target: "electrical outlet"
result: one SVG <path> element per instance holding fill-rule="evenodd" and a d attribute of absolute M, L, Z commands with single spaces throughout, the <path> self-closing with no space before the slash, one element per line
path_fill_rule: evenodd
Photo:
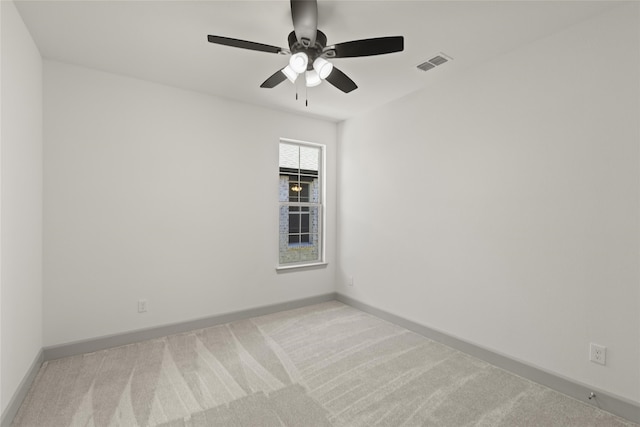
<path fill-rule="evenodd" d="M 589 360 L 595 363 L 597 363 L 602 365 L 606 365 L 606 347 L 594 343 L 590 343 Z"/>
<path fill-rule="evenodd" d="M 143 313 L 147 312 L 147 300 L 143 299 L 139 300 L 138 301 L 138 313 Z"/>
<path fill-rule="evenodd" d="M 352 287 L 354 286 L 354 280 L 353 276 L 350 276 L 348 277 L 347 286 Z"/>

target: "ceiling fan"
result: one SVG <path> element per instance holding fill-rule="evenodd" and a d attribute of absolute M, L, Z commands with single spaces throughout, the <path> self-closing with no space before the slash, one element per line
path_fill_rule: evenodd
<path fill-rule="evenodd" d="M 228 46 L 264 52 L 286 55 L 291 55 L 288 65 L 282 69 L 277 71 L 261 84 L 261 88 L 273 88 L 288 78 L 293 84 L 300 74 L 304 73 L 307 87 L 318 86 L 324 79 L 345 93 L 349 93 L 357 88 L 356 83 L 326 59 L 371 56 L 404 51 L 404 37 L 398 36 L 372 38 L 345 42 L 327 46 L 327 39 L 325 34 L 317 28 L 317 19 L 318 15 L 317 0 L 290 0 L 292 18 L 294 30 L 288 36 L 289 49 L 260 43 L 213 35 L 208 35 L 209 42 Z"/>

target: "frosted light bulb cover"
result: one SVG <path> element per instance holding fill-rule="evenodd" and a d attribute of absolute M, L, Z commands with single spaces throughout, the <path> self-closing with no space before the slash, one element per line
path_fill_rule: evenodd
<path fill-rule="evenodd" d="M 293 71 L 300 73 L 304 72 L 307 68 L 308 63 L 308 59 L 307 55 L 303 52 L 299 52 L 292 55 L 290 59 L 289 64 Z"/>
<path fill-rule="evenodd" d="M 318 73 L 319 77 L 323 80 L 327 78 L 333 69 L 333 64 L 323 58 L 319 57 L 314 61 L 313 66 L 314 70 Z"/>
<path fill-rule="evenodd" d="M 315 70 L 308 70 L 305 75 L 306 79 L 306 86 L 309 87 L 313 87 L 319 85 L 321 82 L 320 76 L 318 74 Z"/>
<path fill-rule="evenodd" d="M 291 67 L 292 66 L 287 65 L 282 71 L 290 82 L 295 83 L 296 79 L 297 79 L 298 75 Z"/>

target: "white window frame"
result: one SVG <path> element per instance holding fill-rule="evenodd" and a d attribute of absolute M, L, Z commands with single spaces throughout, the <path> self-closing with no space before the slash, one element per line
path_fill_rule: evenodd
<path fill-rule="evenodd" d="M 279 231 L 278 232 L 278 242 L 277 265 L 276 270 L 280 271 L 327 266 L 326 257 L 326 145 L 318 143 L 285 138 L 280 138 L 278 142 L 278 154 L 280 149 L 280 143 L 317 148 L 320 150 L 319 169 L 318 167 L 320 189 L 319 196 L 320 200 L 318 204 L 302 203 L 280 202 L 278 196 L 278 213 L 282 205 L 311 206 L 318 206 L 319 214 L 319 228 L 318 235 L 320 240 L 319 245 L 319 260 L 310 262 L 306 261 L 295 263 L 280 264 Z M 278 225 L 275 229 L 279 230 L 280 219 L 278 214 Z M 279 159 L 278 161 L 278 173 L 279 171 Z"/>

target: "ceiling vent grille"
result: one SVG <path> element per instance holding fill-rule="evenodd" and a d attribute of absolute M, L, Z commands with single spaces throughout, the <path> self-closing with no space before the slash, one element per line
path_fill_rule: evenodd
<path fill-rule="evenodd" d="M 436 66 L 427 61 L 419 65 L 416 67 L 424 71 L 427 71 L 435 67 Z"/>
<path fill-rule="evenodd" d="M 423 71 L 427 71 L 445 63 L 451 60 L 451 58 L 441 53 L 441 54 L 437 55 L 429 60 L 418 65 L 417 68 Z"/>

